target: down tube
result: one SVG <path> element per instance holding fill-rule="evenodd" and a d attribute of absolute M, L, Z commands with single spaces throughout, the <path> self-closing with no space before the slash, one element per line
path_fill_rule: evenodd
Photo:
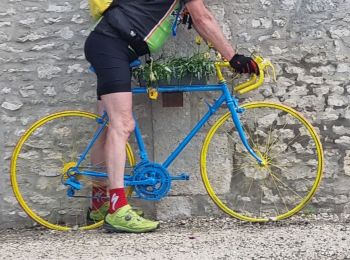
<path fill-rule="evenodd" d="M 162 165 L 162 166 L 166 168 L 171 164 L 187 145 L 202 127 L 210 118 L 220 107 L 226 99 L 224 93 L 212 106 L 208 105 L 209 109 L 208 111 L 192 130 L 178 146 L 170 155 Z"/>

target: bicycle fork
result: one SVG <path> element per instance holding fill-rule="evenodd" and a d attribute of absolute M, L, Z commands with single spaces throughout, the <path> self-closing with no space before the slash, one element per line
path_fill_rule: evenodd
<path fill-rule="evenodd" d="M 263 166 L 267 163 L 259 156 L 258 156 L 248 143 L 248 140 L 243 128 L 238 114 L 244 112 L 244 109 L 239 107 L 238 102 L 230 93 L 227 88 L 224 88 L 223 90 L 226 97 L 226 103 L 231 113 L 231 116 L 235 126 L 239 134 L 241 140 L 244 146 L 251 155 L 256 159 L 259 164 L 259 165 Z"/>

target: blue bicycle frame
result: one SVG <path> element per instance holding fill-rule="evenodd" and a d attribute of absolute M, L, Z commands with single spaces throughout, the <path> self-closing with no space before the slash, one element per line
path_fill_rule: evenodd
<path fill-rule="evenodd" d="M 167 169 L 171 164 L 184 149 L 187 145 L 214 113 L 225 103 L 231 113 L 233 121 L 243 144 L 249 153 L 256 159 L 259 164 L 263 163 L 262 159 L 258 156 L 250 146 L 239 119 L 239 113 L 244 111 L 238 106 L 238 100 L 233 96 L 231 94 L 225 82 L 221 84 L 200 86 L 201 85 L 161 87 L 157 88 L 158 93 L 171 92 L 197 92 L 220 91 L 222 92 L 221 96 L 211 105 L 207 103 L 208 107 L 208 111 L 194 127 L 190 132 L 178 146 L 161 165 L 163 167 Z M 100 125 L 94 136 L 80 157 L 76 166 L 71 170 L 80 174 L 93 177 L 99 177 L 106 178 L 107 174 L 102 172 L 90 171 L 79 171 L 80 164 L 85 160 L 86 156 L 108 123 L 108 116 L 106 112 L 97 120 Z M 140 164 L 149 162 L 148 156 L 142 137 L 140 129 L 136 121 L 135 132 L 135 136 L 140 152 L 139 156 L 141 160 Z M 125 175 L 125 186 L 129 186 L 142 184 L 145 185 L 152 184 L 152 180 L 145 181 L 141 182 L 132 181 L 131 176 Z M 132 88 L 132 94 L 147 94 L 147 88 L 145 87 Z M 171 180 L 178 179 L 186 179 L 185 175 L 178 177 L 174 176 Z M 74 183 L 67 183 L 78 189 L 80 189 L 79 185 L 74 185 Z"/>
<path fill-rule="evenodd" d="M 262 163 L 262 159 L 258 156 L 250 146 L 239 119 L 238 114 L 242 112 L 242 110 L 238 105 L 238 100 L 233 96 L 231 94 L 225 82 L 224 84 L 210 85 L 202 85 L 180 86 L 165 86 L 157 88 L 158 93 L 171 92 L 198 92 L 221 91 L 222 95 L 212 105 L 208 104 L 208 111 L 178 146 L 161 165 L 166 168 L 171 164 L 187 145 L 214 113 L 225 103 L 231 113 L 233 121 L 241 139 L 243 144 L 247 150 L 257 161 L 260 165 Z M 85 158 L 89 151 L 108 123 L 108 116 L 106 112 L 97 121 L 102 125 L 96 132 L 93 138 L 85 150 L 80 157 L 76 167 L 78 168 L 81 163 Z M 148 161 L 148 155 L 141 135 L 141 131 L 136 121 L 135 134 L 136 140 L 139 147 L 140 154 L 139 155 L 142 162 Z M 132 94 L 147 94 L 147 87 L 138 87 L 132 89 Z M 106 177 L 106 174 L 86 171 L 82 171 L 81 174 L 96 177 Z"/>

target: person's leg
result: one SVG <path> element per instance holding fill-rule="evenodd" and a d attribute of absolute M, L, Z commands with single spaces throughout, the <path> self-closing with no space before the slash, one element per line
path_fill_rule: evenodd
<path fill-rule="evenodd" d="M 105 222 L 104 226 L 106 230 L 116 232 L 146 232 L 154 230 L 159 227 L 159 223 L 154 221 L 147 220 L 138 215 L 128 204 L 125 196 L 124 187 L 124 175 L 126 155 L 126 144 L 131 132 L 134 130 L 135 124 L 132 113 L 132 92 L 119 92 L 102 96 L 102 101 L 109 117 L 109 124 L 104 151 L 109 179 L 110 191 L 109 189 L 110 200 L 110 204 L 108 213 L 105 218 Z"/>
<path fill-rule="evenodd" d="M 110 199 L 109 208 L 104 220 L 104 228 L 111 231 L 138 232 L 145 232 L 153 230 L 159 226 L 158 222 L 147 220 L 139 216 L 127 203 L 124 190 L 124 172 L 126 157 L 126 146 L 128 138 L 134 127 L 134 120 L 132 114 L 131 72 L 129 65 L 131 58 L 127 42 L 118 38 L 112 38 L 92 32 L 89 37 L 85 45 L 85 49 L 86 57 L 94 68 L 97 76 L 97 94 L 102 100 L 102 104 L 110 119 L 104 142 L 100 140 L 100 146 L 98 143 L 93 153 L 93 159 L 96 164 L 105 159 L 109 182 L 109 195 Z M 104 145 L 103 153 L 97 155 L 102 149 Z"/>
<path fill-rule="evenodd" d="M 101 98 L 109 117 L 109 123 L 105 146 L 104 155 L 106 162 L 107 170 L 109 177 L 110 199 L 110 206 L 109 213 L 113 213 L 121 207 L 125 206 L 127 202 L 124 191 L 124 177 L 126 154 L 125 147 L 130 134 L 134 129 L 134 121 L 132 113 L 132 92 L 120 92 L 104 95 Z"/>
<path fill-rule="evenodd" d="M 108 213 L 109 207 L 109 201 L 107 191 L 108 189 L 107 180 L 103 181 L 99 181 L 95 180 L 92 186 L 92 206 L 88 214 L 88 220 L 92 222 L 98 222 L 104 219 L 105 215 Z M 100 136 L 96 141 L 94 145 L 91 150 L 91 161 L 92 165 L 103 168 L 106 173 L 105 147 L 106 139 L 108 130 L 108 126 L 101 134 Z M 106 110 L 103 105 L 101 99 L 98 102 L 98 112 L 101 116 Z M 135 212 L 142 217 L 145 213 L 140 209 L 134 208 Z"/>

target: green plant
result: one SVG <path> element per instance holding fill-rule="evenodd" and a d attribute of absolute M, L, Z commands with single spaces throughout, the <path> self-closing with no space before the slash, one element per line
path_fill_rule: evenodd
<path fill-rule="evenodd" d="M 143 65 L 139 68 L 133 71 L 133 73 L 134 77 L 140 81 L 144 81 L 148 83 L 150 83 L 156 81 L 165 80 L 170 81 L 171 75 L 171 70 L 167 65 L 167 64 L 162 62 L 158 60 L 159 61 L 154 61 L 151 63 Z M 152 74 L 153 72 L 153 76 L 151 76 Z"/>
<path fill-rule="evenodd" d="M 134 76 L 140 81 L 144 81 L 149 87 L 153 82 L 166 81 L 169 83 L 173 80 L 181 80 L 187 77 L 191 80 L 194 79 L 208 79 L 215 74 L 215 69 L 214 62 L 210 58 L 210 53 L 197 53 L 193 55 L 188 57 L 177 57 L 166 60 L 162 59 L 156 60 L 150 63 L 145 65 L 134 71 Z"/>
<path fill-rule="evenodd" d="M 186 76 L 190 76 L 199 79 L 203 79 L 201 78 L 207 79 L 211 76 L 215 74 L 215 69 L 214 64 L 210 57 L 209 53 L 197 53 L 190 57 L 186 58 L 177 58 L 170 60 L 168 65 L 172 71 L 173 77 L 178 79 L 182 79 Z"/>

